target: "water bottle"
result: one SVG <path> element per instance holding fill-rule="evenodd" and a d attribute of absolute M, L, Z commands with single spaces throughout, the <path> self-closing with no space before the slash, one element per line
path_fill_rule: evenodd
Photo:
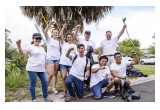
<path fill-rule="evenodd" d="M 89 79 L 88 78 L 86 74 L 88 73 L 85 73 L 85 80 Z"/>

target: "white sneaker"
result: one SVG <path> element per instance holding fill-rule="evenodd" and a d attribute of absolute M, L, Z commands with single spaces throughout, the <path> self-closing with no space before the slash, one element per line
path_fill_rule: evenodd
<path fill-rule="evenodd" d="M 47 96 L 48 97 L 44 98 L 44 101 L 47 102 L 52 102 L 54 101 Z"/>
<path fill-rule="evenodd" d="M 60 99 L 62 99 L 66 96 L 66 92 L 62 92 L 60 96 Z"/>
<path fill-rule="evenodd" d="M 34 100 L 31 100 L 31 102 L 37 102 L 35 98 Z"/>
<path fill-rule="evenodd" d="M 54 94 L 58 94 L 58 90 L 57 92 L 56 88 L 53 88 L 53 92 Z"/>

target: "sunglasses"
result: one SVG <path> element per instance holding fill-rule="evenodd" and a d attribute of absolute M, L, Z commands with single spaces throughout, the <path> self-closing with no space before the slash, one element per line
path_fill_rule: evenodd
<path fill-rule="evenodd" d="M 34 38 L 37 40 L 42 40 L 42 38 L 40 37 L 38 38 Z"/>

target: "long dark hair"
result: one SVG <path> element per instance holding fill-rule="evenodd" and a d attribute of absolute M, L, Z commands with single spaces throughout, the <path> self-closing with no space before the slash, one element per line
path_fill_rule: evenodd
<path fill-rule="evenodd" d="M 67 36 L 70 35 L 73 37 L 73 34 L 69 32 L 67 32 L 65 36 L 65 40 L 64 38 L 65 42 L 69 42 L 67 40 Z"/>

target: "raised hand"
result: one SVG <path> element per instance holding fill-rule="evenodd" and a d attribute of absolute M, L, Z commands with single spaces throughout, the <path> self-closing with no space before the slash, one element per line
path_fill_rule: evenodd
<path fill-rule="evenodd" d="M 65 24 L 67 23 L 63 24 L 63 28 L 67 28 L 67 24 Z"/>
<path fill-rule="evenodd" d="M 54 25 L 56 22 L 57 21 L 50 21 L 49 25 Z"/>
<path fill-rule="evenodd" d="M 82 25 L 77 25 L 76 28 L 80 28 L 81 26 Z"/>
<path fill-rule="evenodd" d="M 71 46 L 68 51 L 70 52 L 75 49 L 74 48 L 74 47 Z"/>
<path fill-rule="evenodd" d="M 134 51 L 132 51 L 131 54 L 132 56 L 136 56 L 138 54 Z"/>
<path fill-rule="evenodd" d="M 17 46 L 20 46 L 21 44 L 21 40 L 20 39 L 16 41 Z"/>
<path fill-rule="evenodd" d="M 127 25 L 125 24 L 122 26 L 125 28 L 127 28 Z"/>

